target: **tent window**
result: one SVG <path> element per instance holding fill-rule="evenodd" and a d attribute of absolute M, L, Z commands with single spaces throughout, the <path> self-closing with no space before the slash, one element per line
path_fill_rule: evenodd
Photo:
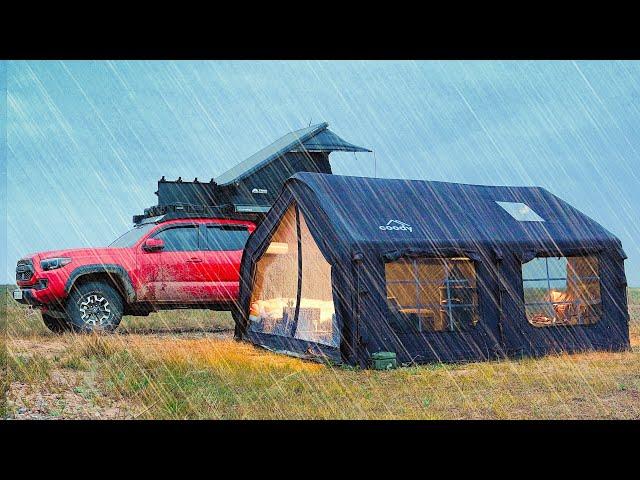
<path fill-rule="evenodd" d="M 523 203 L 517 202 L 508 202 L 496 201 L 496 203 L 506 211 L 516 220 L 523 222 L 544 222 L 544 219 L 540 216 L 527 205 Z"/>
<path fill-rule="evenodd" d="M 249 316 L 250 322 L 250 330 L 257 332 L 287 336 L 293 336 L 298 287 L 298 250 L 296 208 L 292 205 L 286 212 L 275 232 L 267 249 L 256 265 L 254 285 L 252 291 Z"/>
<path fill-rule="evenodd" d="M 432 258 L 402 259 L 387 263 L 385 267 L 387 302 L 392 315 L 391 322 L 393 328 L 400 333 L 407 333 L 415 331 L 430 332 L 464 330 L 475 327 L 479 320 L 475 268 L 473 262 L 464 256 L 454 258 Z"/>
<path fill-rule="evenodd" d="M 542 327 L 566 325 L 588 325 L 596 323 L 600 320 L 602 311 L 601 306 L 600 283 L 597 257 L 592 256 L 580 257 L 539 257 L 523 264 L 522 270 L 525 309 L 528 322 L 537 327 Z"/>
<path fill-rule="evenodd" d="M 337 326 L 333 298 L 331 274 L 331 266 L 325 259 L 318 247 L 307 225 L 304 217 L 301 213 L 299 217 L 300 225 L 300 234 L 302 261 L 301 290 L 300 305 L 295 334 L 295 338 L 337 347 L 339 343 L 339 330 Z"/>

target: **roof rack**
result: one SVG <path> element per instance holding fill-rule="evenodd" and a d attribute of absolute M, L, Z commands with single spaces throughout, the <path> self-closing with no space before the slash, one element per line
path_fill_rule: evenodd
<path fill-rule="evenodd" d="M 221 218 L 237 220 L 247 220 L 257 222 L 262 220 L 269 208 L 255 205 L 236 205 L 230 204 L 219 206 L 209 206 L 175 203 L 177 204 L 164 205 L 160 206 L 156 205 L 145 209 L 143 214 L 133 216 L 133 224 L 140 225 L 150 223 L 159 223 L 175 219 L 198 218 Z"/>

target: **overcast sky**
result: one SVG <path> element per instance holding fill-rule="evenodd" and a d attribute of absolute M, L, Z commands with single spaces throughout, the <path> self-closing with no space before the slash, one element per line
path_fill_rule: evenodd
<path fill-rule="evenodd" d="M 255 62 L 0 62 L 0 89 L 7 90 L 0 100 L 0 135 L 6 123 L 6 158 L 0 147 L 0 206 L 6 193 L 7 222 L 0 225 L 0 249 L 7 252 L 0 265 L 0 282 L 13 282 L 15 261 L 24 254 L 50 249 L 106 245 L 131 226 L 131 217 L 157 201 L 154 193 L 158 178 L 211 179 L 289 131 L 326 120 L 343 139 L 375 150 L 377 176 L 471 183 L 542 186 L 569 202 L 619 236 L 629 257 L 625 265 L 630 285 L 640 286 L 640 62 Z M 332 154 L 334 173 L 374 176 L 374 155 Z"/>

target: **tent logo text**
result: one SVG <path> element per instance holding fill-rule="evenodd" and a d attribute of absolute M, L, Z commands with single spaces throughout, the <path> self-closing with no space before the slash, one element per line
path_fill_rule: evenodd
<path fill-rule="evenodd" d="M 412 226 L 406 223 L 402 222 L 398 220 L 391 220 L 385 225 L 380 225 L 379 228 L 381 230 L 386 230 L 407 231 L 412 232 Z"/>

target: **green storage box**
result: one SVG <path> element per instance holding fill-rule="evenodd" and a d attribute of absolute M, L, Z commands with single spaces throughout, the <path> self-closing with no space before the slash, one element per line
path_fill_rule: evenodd
<path fill-rule="evenodd" d="M 393 352 L 376 352 L 371 354 L 371 361 L 373 369 L 378 370 L 387 370 L 396 368 L 397 366 L 396 354 Z"/>

